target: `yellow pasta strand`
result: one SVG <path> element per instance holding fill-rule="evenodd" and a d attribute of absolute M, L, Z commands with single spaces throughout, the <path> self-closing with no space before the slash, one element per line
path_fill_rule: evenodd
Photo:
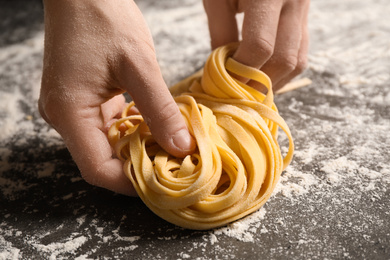
<path fill-rule="evenodd" d="M 278 112 L 273 100 L 272 84 L 269 78 L 262 72 L 239 63 L 230 58 L 238 45 L 234 44 L 219 48 L 212 52 L 205 65 L 203 70 L 174 86 L 172 91 L 190 132 L 196 141 L 197 149 L 195 153 L 184 158 L 174 158 L 157 145 L 140 115 L 131 115 L 130 109 L 135 103 L 131 103 L 123 112 L 122 118 L 112 125 L 108 135 L 110 142 L 119 158 L 124 161 L 124 171 L 145 204 L 156 214 L 168 221 L 184 228 L 204 230 L 222 226 L 241 218 L 259 209 L 271 195 L 282 171 L 291 161 L 294 147 L 289 128 Z M 262 83 L 268 90 L 266 95 L 261 93 L 233 78 L 228 72 Z M 278 126 L 285 132 L 289 140 L 288 152 L 283 159 L 277 140 Z M 122 130 L 124 125 L 127 130 Z"/>

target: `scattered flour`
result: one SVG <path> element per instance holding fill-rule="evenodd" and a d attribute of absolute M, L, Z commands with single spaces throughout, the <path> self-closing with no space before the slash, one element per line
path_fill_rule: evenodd
<path fill-rule="evenodd" d="M 79 236 L 75 238 L 74 238 L 62 243 L 58 242 L 51 243 L 47 245 L 39 244 L 32 244 L 33 246 L 41 252 L 49 253 L 50 255 L 50 259 L 56 259 L 57 255 L 61 254 L 62 253 L 72 253 L 76 251 L 78 249 L 88 240 L 87 237 L 83 236 Z"/>
<path fill-rule="evenodd" d="M 42 165 L 41 169 L 37 171 L 37 177 L 39 178 L 43 178 L 52 176 L 53 173 L 55 169 L 55 165 L 53 163 L 47 162 L 43 162 Z"/>
<path fill-rule="evenodd" d="M 25 120 L 23 111 L 21 109 L 19 104 L 19 100 L 23 99 L 23 95 L 21 94 L 20 90 L 16 88 L 10 93 L 5 92 L 1 92 L 2 98 L 0 104 L 0 115 L 2 119 L 0 122 L 0 141 L 5 140 L 12 136 L 21 129 L 24 131 L 31 131 L 33 128 L 33 123 L 29 120 Z"/>
<path fill-rule="evenodd" d="M 90 260 L 93 258 L 89 258 L 87 254 L 83 255 L 81 255 L 75 258 L 75 260 Z"/>
<path fill-rule="evenodd" d="M 314 142 L 310 142 L 306 145 L 307 149 L 303 149 L 295 150 L 294 153 L 294 158 L 296 159 L 300 159 L 302 163 L 307 164 L 311 163 L 317 154 L 321 151 L 321 147 L 320 147 Z"/>
<path fill-rule="evenodd" d="M 354 199 L 359 199 L 359 193 L 370 192 L 373 201 L 379 200 L 388 188 L 377 189 L 380 184 L 390 184 L 390 166 L 382 151 L 389 151 L 388 140 L 378 140 L 376 136 L 387 137 L 390 129 L 388 118 L 378 119 L 377 124 L 368 124 L 376 113 L 370 105 L 390 105 L 390 93 L 377 93 L 374 86 L 388 83 L 390 79 L 389 69 L 390 45 L 381 28 L 388 28 L 388 20 L 377 17 L 386 17 L 390 8 L 360 8 L 362 1 L 352 0 L 344 5 L 337 4 L 338 0 L 330 1 L 312 1 L 309 26 L 313 37 L 313 44 L 309 57 L 309 71 L 317 73 L 328 73 L 336 78 L 334 86 L 327 88 L 313 88 L 313 92 L 342 99 L 351 96 L 363 101 L 368 94 L 371 100 L 357 107 L 336 107 L 327 101 L 309 106 L 296 98 L 292 98 L 288 109 L 292 112 L 296 112 L 300 120 L 311 123 L 307 128 L 317 134 L 314 139 L 304 144 L 295 153 L 294 161 L 283 173 L 271 199 L 280 196 L 294 203 L 305 201 L 305 196 L 319 194 L 324 197 L 332 196 L 333 188 L 342 187 L 346 194 L 352 194 Z M 157 53 L 164 77 L 169 85 L 186 76 L 202 65 L 209 50 L 209 44 L 207 40 L 208 34 L 201 4 L 195 4 L 190 11 L 180 8 L 168 11 L 163 15 L 157 15 L 153 12 L 146 12 L 145 17 L 150 25 L 152 33 L 156 39 Z M 26 134 L 15 143 L 19 145 L 27 144 L 31 136 L 36 136 L 52 145 L 63 144 L 58 134 L 52 129 L 34 129 L 34 121 L 23 113 L 20 101 L 25 99 L 24 91 L 17 87 L 11 90 L 1 92 L 0 115 L 8 115 L 0 120 L 0 144 L 10 139 L 18 131 L 22 130 Z M 222 252 L 227 249 L 219 246 L 224 237 L 234 238 L 242 242 L 254 243 L 258 242 L 258 234 L 267 234 L 273 231 L 261 223 L 267 218 L 266 209 L 262 208 L 256 212 L 228 226 L 211 231 L 205 237 L 204 242 L 193 242 L 193 248 L 201 248 L 205 253 L 207 245 L 211 245 Z M 89 239 L 88 235 L 70 234 L 62 240 L 48 244 L 40 242 L 45 235 L 26 238 L 25 243 L 31 245 L 40 253 L 44 253 L 54 259 L 66 253 L 76 253 Z M 29 45 L 19 44 L 0 49 L 0 69 L 20 63 L 28 56 L 42 52 L 43 33 L 39 33 L 29 41 Z M 76 224 L 80 227 L 87 222 L 89 226 L 96 229 L 99 245 L 121 241 L 128 244 L 121 251 L 133 251 L 140 247 L 136 242 L 144 238 L 140 235 L 123 236 L 119 233 L 119 229 L 107 232 L 95 222 L 88 222 L 87 215 L 82 215 L 76 219 Z M 7 241 L 7 237 L 22 236 L 22 232 L 8 227 L 0 229 L 0 259 L 23 259 L 23 253 L 12 242 Z M 0 185 L 2 194 L 7 197 L 17 192 L 29 189 L 33 186 L 21 181 L 15 182 L 0 175 Z M 0 172 L 4 172 L 17 166 L 7 161 L 13 150 L 0 146 Z M 55 169 L 55 164 L 47 163 L 35 173 L 38 178 L 50 177 Z M 324 241 L 310 240 L 303 231 L 294 243 L 298 246 L 302 247 L 315 243 L 320 244 Z M 357 135 L 364 138 L 347 144 L 342 142 L 352 133 L 349 129 L 362 130 Z M 339 197 L 331 200 L 334 205 L 342 207 L 350 203 L 351 197 L 346 199 Z M 306 140 L 307 130 L 296 127 L 296 140 Z M 156 238 L 165 242 L 178 239 L 176 234 Z M 182 251 L 178 256 L 182 259 L 191 259 L 191 253 Z M 312 115 L 331 117 L 331 121 L 315 120 Z M 4 227 L 13 215 L 6 214 L 0 227 Z M 35 102 L 39 91 L 35 88 L 29 102 Z M 336 149 L 338 145 L 350 149 L 349 153 Z M 348 182 L 354 182 L 354 189 L 343 186 Z M 62 199 L 72 199 L 76 194 L 70 193 Z M 87 259 L 90 252 L 74 258 Z M 177 49 L 177 55 L 171 55 L 172 45 Z M 167 26 L 176 20 L 183 21 L 171 27 Z M 331 143 L 330 147 L 323 146 L 323 140 Z M 328 19 L 331 17 L 343 17 L 342 23 L 337 19 Z M 281 223 L 285 225 L 289 219 L 280 219 Z M 345 33 L 334 33 L 340 27 Z M 334 4 L 338 8 L 322 8 Z M 358 26 L 353 25 L 357 21 L 364 21 Z M 378 162 L 375 166 L 368 164 L 372 161 Z M 194 19 L 183 19 L 190 14 Z M 305 106 L 311 111 L 302 111 Z M 71 180 L 77 182 L 81 178 L 75 178 Z M 196 38 L 192 35 L 195 30 L 197 34 Z M 138 1 L 141 8 L 144 2 Z M 344 255 L 347 259 L 348 253 L 344 251 Z M 39 85 L 38 81 L 30 84 Z M 193 48 L 187 48 L 190 43 Z M 368 240 L 370 236 L 363 236 Z M 383 142 L 387 142 L 387 148 Z"/>
<path fill-rule="evenodd" d="M 132 237 L 126 236 L 117 236 L 117 239 L 123 241 L 129 242 L 132 243 L 140 239 L 142 237 L 138 236 L 130 236 Z"/>
<path fill-rule="evenodd" d="M 273 196 L 280 193 L 284 196 L 291 198 L 295 195 L 302 195 L 308 193 L 313 186 L 319 184 L 320 180 L 314 175 L 309 173 L 305 173 L 295 169 L 295 166 L 291 165 L 285 169 L 285 171 L 282 175 L 279 182 L 276 187 L 274 191 Z"/>
<path fill-rule="evenodd" d="M 191 257 L 189 254 L 182 252 L 178 255 L 183 259 L 190 259 Z"/>
<path fill-rule="evenodd" d="M 211 233 L 209 237 L 210 244 L 213 245 L 217 242 L 218 242 L 218 239 L 216 235 L 212 233 Z"/>
<path fill-rule="evenodd" d="M 348 160 L 347 158 L 343 156 L 343 157 L 321 163 L 324 165 L 321 169 L 323 171 L 327 174 L 327 180 L 333 184 L 339 184 L 344 177 L 348 174 L 352 174 L 357 172 L 358 166 L 356 162 L 351 160 Z"/>
<path fill-rule="evenodd" d="M 0 237 L 0 260 L 15 260 L 20 259 L 20 250 L 17 248 L 13 247 L 12 243 L 11 243 L 7 241 L 1 236 Z"/>
<path fill-rule="evenodd" d="M 215 230 L 210 232 L 210 240 L 213 244 L 218 241 L 215 236 L 218 235 L 225 235 L 236 239 L 245 242 L 254 242 L 255 240 L 254 236 L 257 230 L 261 225 L 261 221 L 264 217 L 266 213 L 264 206 L 257 211 L 252 214 L 247 216 L 239 221 L 234 222 L 230 224 L 225 227 L 219 228 Z"/>
<path fill-rule="evenodd" d="M 0 105 L 0 132 L 0 142 L 6 140 L 17 132 L 22 130 L 27 133 L 33 129 L 33 123 L 30 116 L 26 116 L 22 110 L 20 102 L 26 98 L 26 90 L 23 90 L 24 85 L 26 84 L 23 80 L 24 73 L 15 68 L 12 73 L 17 73 L 12 78 L 21 86 L 14 86 L 10 89 L 0 89 L 1 100 Z M 0 47 L 0 70 L 2 73 L 9 70 L 9 68 L 21 63 L 25 62 L 26 58 L 30 57 L 38 53 L 42 53 L 43 47 L 43 32 L 39 32 L 33 37 L 25 42 L 15 44 L 10 46 Z M 40 71 L 35 71 L 33 77 L 29 75 L 30 80 L 28 83 L 28 92 L 32 94 L 31 99 L 38 100 L 40 81 Z M 0 85 L 4 84 L 2 77 L 0 77 Z"/>
<path fill-rule="evenodd" d="M 87 215 L 85 215 L 87 214 L 83 215 L 77 218 L 76 220 L 78 224 L 78 226 L 80 226 L 85 223 Z"/>

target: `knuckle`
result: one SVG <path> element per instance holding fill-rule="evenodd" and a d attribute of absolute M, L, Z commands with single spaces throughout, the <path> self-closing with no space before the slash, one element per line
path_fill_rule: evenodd
<path fill-rule="evenodd" d="M 38 110 L 41 116 L 47 121 L 46 114 L 42 98 L 39 98 L 38 103 Z"/>
<path fill-rule="evenodd" d="M 306 57 L 304 58 L 302 58 L 298 59 L 298 60 L 295 70 L 297 73 L 298 74 L 302 73 L 307 67 L 308 65 L 308 61 Z"/>
<path fill-rule="evenodd" d="M 46 99 L 40 98 L 38 102 L 38 106 L 39 112 L 42 117 L 45 121 L 51 125 L 58 119 L 58 102 L 55 101 L 50 99 Z"/>
<path fill-rule="evenodd" d="M 297 56 L 293 55 L 286 55 L 281 58 L 281 64 L 280 64 L 284 69 L 285 70 L 290 72 L 295 70 L 297 66 L 298 62 L 298 60 Z"/>
<path fill-rule="evenodd" d="M 273 66 L 277 67 L 279 70 L 289 74 L 290 73 L 296 70 L 298 62 L 298 58 L 296 55 L 292 54 L 281 53 L 275 55 L 271 58 Z"/>
<path fill-rule="evenodd" d="M 157 115 L 159 123 L 162 124 L 169 124 L 174 123 L 176 119 L 178 114 L 179 114 L 179 110 L 175 102 L 167 102 L 169 103 L 164 104 L 162 108 Z"/>
<path fill-rule="evenodd" d="M 42 118 L 50 125 L 52 125 L 53 111 L 54 110 L 49 108 L 48 103 L 44 98 L 40 97 L 38 101 L 38 110 Z"/>
<path fill-rule="evenodd" d="M 253 54 L 254 55 L 260 57 L 264 57 L 262 58 L 268 59 L 273 55 L 274 49 L 274 45 L 265 39 L 263 38 L 254 38 L 249 44 L 249 48 Z"/>
<path fill-rule="evenodd" d="M 303 6 L 309 4 L 310 0 L 298 0 L 296 1 L 298 5 Z"/>
<path fill-rule="evenodd" d="M 307 5 L 310 1 L 311 0 L 295 0 L 293 1 L 288 1 L 286 2 L 286 6 L 290 6 L 294 5 L 302 7 L 303 6 Z"/>
<path fill-rule="evenodd" d="M 101 182 L 98 177 L 99 175 L 99 170 L 95 167 L 92 166 L 91 169 L 87 170 L 80 170 L 81 176 L 84 180 L 84 181 L 93 186 L 101 186 L 102 183 Z"/>

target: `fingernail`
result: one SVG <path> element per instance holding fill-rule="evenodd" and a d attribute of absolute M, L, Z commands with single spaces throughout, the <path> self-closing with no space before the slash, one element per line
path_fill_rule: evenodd
<path fill-rule="evenodd" d="M 172 141 L 174 145 L 175 146 L 179 149 L 183 151 L 191 151 L 195 148 L 194 146 L 194 142 L 192 137 L 186 129 L 182 129 L 177 132 L 176 132 L 172 138 Z"/>

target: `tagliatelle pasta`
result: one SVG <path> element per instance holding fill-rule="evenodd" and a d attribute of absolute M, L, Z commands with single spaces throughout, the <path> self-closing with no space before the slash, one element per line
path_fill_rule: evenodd
<path fill-rule="evenodd" d="M 233 44 L 219 48 L 212 52 L 204 67 L 202 75 L 194 75 L 173 87 L 176 101 L 191 133 L 196 140 L 197 148 L 195 153 L 184 158 L 174 158 L 155 143 L 145 123 L 140 115 L 129 115 L 129 110 L 135 103 L 130 103 L 119 120 L 109 130 L 109 140 L 119 158 L 124 161 L 124 170 L 142 200 L 153 212 L 168 221 L 182 227 L 192 229 L 209 229 L 225 225 L 243 217 L 259 209 L 271 195 L 283 169 L 289 164 L 292 158 L 294 147 L 289 128 L 278 112 L 273 100 L 273 93 L 270 79 L 260 71 L 237 62 L 230 57 L 238 46 Z M 228 72 L 262 83 L 268 90 L 267 94 L 262 94 L 232 77 Z M 288 151 L 283 159 L 277 139 L 277 134 L 279 126 L 285 133 L 289 140 Z M 126 127 L 126 130 L 120 130 L 121 125 Z"/>

